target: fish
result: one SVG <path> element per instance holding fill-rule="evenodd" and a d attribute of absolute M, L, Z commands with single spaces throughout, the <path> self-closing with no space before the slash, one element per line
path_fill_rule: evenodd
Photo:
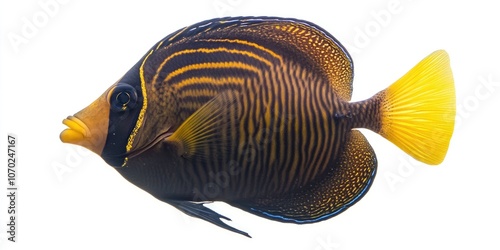
<path fill-rule="evenodd" d="M 456 109 L 455 90 L 449 55 L 443 49 L 433 52 L 389 86 L 366 100 L 351 101 L 354 73 L 352 59 L 345 47 L 327 31 L 312 22 L 292 18 L 270 17 L 227 17 L 207 20 L 179 29 L 158 42 L 122 77 L 86 108 L 63 120 L 67 128 L 60 133 L 60 141 L 82 146 L 97 154 L 127 180 L 159 200 L 171 205 L 186 214 L 206 221 L 235 233 L 250 237 L 248 233 L 226 224 L 231 220 L 204 205 L 213 202 L 223 202 L 257 216 L 284 223 L 303 224 L 320 222 L 340 214 L 363 198 L 374 181 L 377 168 L 376 154 L 360 129 L 370 130 L 387 139 L 413 158 L 428 165 L 441 164 L 447 153 L 454 128 Z"/>

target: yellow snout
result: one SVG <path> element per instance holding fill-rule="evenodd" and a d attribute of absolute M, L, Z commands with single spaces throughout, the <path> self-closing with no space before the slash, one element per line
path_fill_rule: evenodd
<path fill-rule="evenodd" d="M 105 93 L 90 105 L 73 116 L 68 116 L 62 123 L 69 127 L 60 133 L 61 142 L 74 144 L 82 146 L 90 150 L 99 155 L 101 154 L 105 145 L 108 131 L 109 117 L 109 113 L 110 107 L 107 98 L 107 90 Z"/>

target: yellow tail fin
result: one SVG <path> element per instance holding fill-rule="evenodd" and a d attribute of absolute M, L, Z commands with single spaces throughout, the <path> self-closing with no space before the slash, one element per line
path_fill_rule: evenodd
<path fill-rule="evenodd" d="M 381 101 L 381 128 L 379 133 L 414 158 L 427 164 L 436 165 L 442 162 L 447 152 L 450 140 L 454 127 L 456 108 L 455 91 L 453 78 L 448 55 L 444 50 L 439 50 L 426 57 L 407 73 L 385 90 L 380 93 L 384 97 Z"/>

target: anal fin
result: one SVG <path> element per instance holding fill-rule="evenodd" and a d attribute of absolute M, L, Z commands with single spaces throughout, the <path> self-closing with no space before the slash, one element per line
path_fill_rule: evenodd
<path fill-rule="evenodd" d="M 376 172 L 377 162 L 375 154 L 372 148 L 364 136 L 358 130 L 352 130 L 346 137 L 344 148 L 340 156 L 333 166 L 325 175 L 315 182 L 301 189 L 294 192 L 287 193 L 278 197 L 269 197 L 257 199 L 232 202 L 228 203 L 244 210 L 263 217 L 277 221 L 301 224 L 308 223 L 313 223 L 330 218 L 344 211 L 362 198 L 369 188 L 374 178 Z"/>

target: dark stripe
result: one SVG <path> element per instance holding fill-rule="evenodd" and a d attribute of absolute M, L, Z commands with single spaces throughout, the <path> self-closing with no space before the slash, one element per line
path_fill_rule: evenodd
<path fill-rule="evenodd" d="M 288 101 L 289 107 L 289 114 L 293 114 L 293 117 L 288 117 L 289 123 L 288 129 L 283 146 L 284 150 L 287 152 L 293 152 L 297 150 L 295 150 L 296 140 L 295 131 L 298 131 L 299 128 L 300 130 L 298 112 L 299 112 L 300 102 L 298 98 L 299 95 L 296 95 L 300 89 L 296 84 L 290 84 L 290 90 L 288 94 L 290 99 Z M 300 165 L 300 160 L 301 154 L 295 153 L 290 157 L 285 166 L 290 166 L 290 170 L 288 170 L 287 175 L 288 179 L 285 186 L 284 185 L 284 190 L 289 190 L 293 183 L 295 178 L 299 173 L 301 165 Z M 284 78 L 287 79 L 288 77 Z"/>
<path fill-rule="evenodd" d="M 291 145 L 287 145 L 286 140 L 288 139 L 292 140 L 296 136 L 292 129 L 285 134 L 283 134 L 283 140 L 279 140 L 279 143 L 277 152 L 280 152 L 280 158 L 279 162 L 283 165 L 284 172 L 283 170 L 281 181 L 281 191 L 286 190 L 287 186 L 287 183 L 293 180 L 290 173 L 298 168 L 297 163 L 293 161 L 296 154 L 302 154 L 302 152 L 290 153 L 295 151 Z M 280 99 L 287 104 L 280 110 L 285 110 L 284 115 L 286 116 L 290 113 L 296 113 L 300 111 L 295 108 L 289 109 L 288 107 L 292 101 L 288 98 L 293 98 L 296 94 L 288 88 L 297 86 L 292 81 L 288 73 L 287 75 L 284 70 L 282 71 L 278 71 L 281 79 L 286 82 L 291 84 L 284 84 L 282 88 L 286 93 L 281 93 Z M 290 122 L 285 116 L 282 122 Z M 284 156 L 289 156 L 283 160 L 281 157 L 286 157 Z M 295 127 L 291 128 L 295 130 Z"/>
<path fill-rule="evenodd" d="M 288 176 L 289 167 L 293 165 L 293 161 L 288 160 L 293 158 L 293 154 L 288 154 L 291 152 L 286 150 L 284 146 L 282 137 L 286 137 L 287 135 L 282 134 L 280 130 L 283 125 L 288 122 L 281 117 L 289 112 L 286 107 L 286 103 L 290 100 L 287 99 L 287 86 L 291 85 L 293 84 L 274 84 L 274 87 L 277 91 L 276 97 L 277 109 L 276 113 L 276 118 L 279 123 L 273 126 L 276 131 L 274 132 L 277 138 L 273 139 L 276 148 L 275 152 L 284 152 L 284 156 L 287 156 L 285 160 L 279 160 L 279 170 L 281 175 L 277 175 L 276 185 L 280 185 L 276 189 L 281 193 L 284 189 L 284 185 Z M 276 82 L 288 82 L 284 75 L 285 70 L 275 70 L 279 73 L 276 74 Z M 278 168 L 278 163 L 277 166 L 274 168 Z"/>
<path fill-rule="evenodd" d="M 305 143 L 304 138 L 307 137 L 307 129 L 304 118 L 304 106 L 306 105 L 305 96 L 301 94 L 299 94 L 298 106 L 297 113 L 298 125 L 298 129 L 299 135 L 294 135 L 297 140 L 296 141 L 297 145 L 296 150 L 299 157 L 298 163 L 298 168 L 299 170 L 298 175 L 299 179 L 304 176 L 304 171 L 306 167 L 306 157 L 304 154 L 304 150 L 303 146 Z M 303 93 L 303 85 L 296 85 L 298 88 L 299 93 Z"/>
<path fill-rule="evenodd" d="M 314 116 L 316 118 L 316 122 L 315 126 L 318 137 L 318 143 L 314 145 L 327 145 L 325 141 L 329 134 L 333 132 L 327 130 L 323 127 L 328 123 L 324 122 L 327 121 L 327 115 L 325 118 L 325 114 L 330 110 L 327 106 L 322 105 L 321 101 L 322 97 L 321 93 L 327 92 L 328 90 L 322 87 L 314 88 L 314 94 L 313 107 L 317 110 Z M 315 169 L 313 174 L 316 176 L 321 173 L 325 170 L 327 165 L 327 161 L 326 156 L 328 155 L 329 147 L 316 147 L 315 152 L 314 158 L 311 164 Z"/>

